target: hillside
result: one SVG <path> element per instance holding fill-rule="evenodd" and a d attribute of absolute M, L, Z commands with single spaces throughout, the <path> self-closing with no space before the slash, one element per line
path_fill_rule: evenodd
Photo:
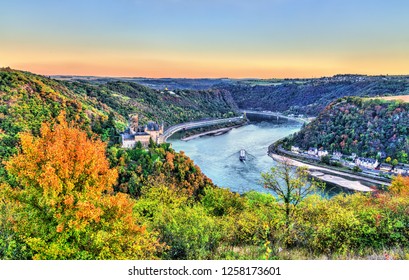
<path fill-rule="evenodd" d="M 345 154 L 355 153 L 360 156 L 376 158 L 379 152 L 382 157 L 387 157 L 396 158 L 399 162 L 408 163 L 409 145 L 409 104 L 399 101 L 390 101 L 379 99 L 365 99 L 354 97 L 349 97 L 340 99 L 330 104 L 314 121 L 307 125 L 298 133 L 292 137 L 286 139 L 284 142 L 287 147 L 292 145 L 301 147 L 305 149 L 309 147 L 323 147 L 331 152 L 336 151 L 340 151 Z"/>
<path fill-rule="evenodd" d="M 62 82 L 65 86 L 78 96 L 82 96 L 94 100 L 96 104 L 103 104 L 110 107 L 118 113 L 125 117 L 132 113 L 139 113 L 141 123 L 145 123 L 149 120 L 166 123 L 164 125 L 172 125 L 178 123 L 211 117 L 218 118 L 236 115 L 237 107 L 228 91 L 220 90 L 210 90 L 204 91 L 188 90 L 162 91 L 156 90 L 131 82 L 116 81 L 103 84 L 99 84 L 84 82 Z"/>
<path fill-rule="evenodd" d="M 229 91 L 240 108 L 261 110 L 278 111 L 290 114 L 305 114 L 309 116 L 317 116 L 328 104 L 337 99 L 348 96 L 370 97 L 374 96 L 401 95 L 409 94 L 409 80 L 407 76 L 370 76 L 348 75 L 340 75 L 329 78 L 307 79 L 262 80 L 246 81 L 240 81 L 235 84 L 228 84 L 220 85 L 219 88 Z"/>
<path fill-rule="evenodd" d="M 33 74 L 27 72 L 17 71 L 6 68 L 0 70 L 0 158 L 5 159 L 15 152 L 18 141 L 18 133 L 24 131 L 38 135 L 40 127 L 42 122 L 50 121 L 58 116 L 62 110 L 66 111 L 68 119 L 74 121 L 78 124 L 85 130 L 89 132 L 93 131 L 99 133 L 103 133 L 103 129 L 108 128 L 108 114 L 113 113 L 118 121 L 124 123 L 125 119 L 106 106 L 93 106 L 98 105 L 90 101 L 84 96 L 79 96 L 68 89 L 60 83 L 42 76 Z"/>

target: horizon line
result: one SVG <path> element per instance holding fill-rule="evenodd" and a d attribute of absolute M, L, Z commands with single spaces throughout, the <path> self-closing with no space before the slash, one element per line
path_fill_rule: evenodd
<path fill-rule="evenodd" d="M 355 76 L 378 77 L 408 77 L 409 73 L 407 74 L 374 74 L 352 73 L 340 73 L 329 75 L 320 76 L 292 77 L 281 77 L 283 78 L 273 77 L 266 78 L 258 77 L 237 77 L 237 78 L 225 76 L 215 77 L 198 76 L 196 77 L 175 77 L 167 76 L 159 77 L 139 76 L 107 75 L 98 75 L 58 74 L 46 74 L 35 72 L 28 70 L 17 69 L 7 66 L 2 66 L 0 69 L 7 69 L 19 71 L 28 72 L 33 74 L 51 77 L 72 77 L 105 78 L 132 79 L 210 79 L 208 80 L 215 79 L 246 80 L 272 80 L 295 79 L 311 79 L 332 78 L 338 76 Z"/>

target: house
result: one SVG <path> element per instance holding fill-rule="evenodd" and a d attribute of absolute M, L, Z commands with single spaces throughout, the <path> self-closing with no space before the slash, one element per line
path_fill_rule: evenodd
<path fill-rule="evenodd" d="M 328 155 L 328 151 L 326 150 L 320 150 L 322 149 L 318 150 L 317 154 L 319 158 L 320 157 L 327 156 Z"/>
<path fill-rule="evenodd" d="M 334 151 L 332 155 L 332 159 L 335 160 L 339 160 L 337 161 L 341 160 L 341 159 L 343 155 L 341 152 L 335 151 Z"/>
<path fill-rule="evenodd" d="M 392 165 L 385 163 L 381 163 L 378 167 L 380 171 L 385 172 L 391 172 L 391 171 L 393 167 Z"/>
<path fill-rule="evenodd" d="M 291 146 L 291 152 L 295 153 L 299 153 L 300 152 L 300 148 L 296 146 Z"/>
<path fill-rule="evenodd" d="M 317 156 L 318 152 L 317 148 L 312 148 L 311 146 L 308 150 L 308 155 L 313 156 Z"/>
<path fill-rule="evenodd" d="M 409 173 L 409 166 L 406 164 L 399 164 L 395 166 L 392 170 L 392 172 L 397 174 L 404 175 L 408 175 Z"/>
<path fill-rule="evenodd" d="M 355 162 L 357 166 L 366 168 L 371 169 L 375 169 L 378 165 L 379 163 L 377 159 L 367 158 L 361 157 L 357 157 L 355 160 Z"/>
<path fill-rule="evenodd" d="M 147 147 L 151 139 L 157 144 L 163 143 L 162 137 L 164 130 L 164 126 L 151 121 L 147 125 L 143 126 L 138 126 L 138 116 L 136 115 L 131 117 L 130 122 L 129 128 L 123 133 L 121 135 L 122 144 L 121 147 L 126 148 L 133 148 L 136 146 L 137 142 L 141 142 L 143 147 Z"/>

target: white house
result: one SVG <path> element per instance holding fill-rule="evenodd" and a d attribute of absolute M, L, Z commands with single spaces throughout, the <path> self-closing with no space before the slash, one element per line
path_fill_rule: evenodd
<path fill-rule="evenodd" d="M 358 166 L 370 169 L 375 169 L 379 164 L 378 160 L 376 159 L 369 158 L 357 157 L 355 160 L 356 165 L 358 165 Z"/>
<path fill-rule="evenodd" d="M 308 150 L 308 155 L 313 156 L 317 156 L 318 152 L 317 148 L 312 148 L 311 146 Z"/>
<path fill-rule="evenodd" d="M 398 164 L 400 165 L 396 165 L 392 170 L 392 172 L 393 172 L 397 174 L 404 175 L 408 175 L 409 173 L 409 166 L 405 164 Z"/>
<path fill-rule="evenodd" d="M 300 152 L 300 148 L 296 146 L 291 146 L 291 152 L 295 153 L 299 153 Z"/>
<path fill-rule="evenodd" d="M 342 153 L 338 151 L 334 151 L 332 155 L 332 158 L 335 160 L 341 160 L 341 159 L 343 155 Z"/>
<path fill-rule="evenodd" d="M 390 172 L 392 170 L 393 166 L 389 164 L 385 163 L 383 163 L 379 165 L 379 170 L 385 172 Z"/>
<path fill-rule="evenodd" d="M 326 155 L 328 155 L 328 151 L 326 150 L 318 150 L 318 154 L 317 152 L 318 157 L 328 156 Z"/>

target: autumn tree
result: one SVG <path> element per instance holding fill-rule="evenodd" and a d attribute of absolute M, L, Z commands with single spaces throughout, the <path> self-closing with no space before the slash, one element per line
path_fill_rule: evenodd
<path fill-rule="evenodd" d="M 133 202 L 127 195 L 120 193 L 114 195 L 112 187 L 117 178 L 117 171 L 110 168 L 105 155 L 106 145 L 99 140 L 89 139 L 86 133 L 68 124 L 64 115 L 60 115 L 54 125 L 46 124 L 41 125 L 40 138 L 27 133 L 21 134 L 21 151 L 6 163 L 6 168 L 10 175 L 14 177 L 18 186 L 10 191 L 10 196 L 15 202 L 18 214 L 14 224 L 15 230 L 33 252 L 33 258 L 40 259 L 131 259 L 154 258 L 162 246 L 154 235 L 138 224 L 133 213 Z"/>
<path fill-rule="evenodd" d="M 397 195 L 405 196 L 409 196 L 409 177 L 404 177 L 400 175 L 399 175 L 393 179 L 389 188 L 389 190 L 392 194 Z"/>

